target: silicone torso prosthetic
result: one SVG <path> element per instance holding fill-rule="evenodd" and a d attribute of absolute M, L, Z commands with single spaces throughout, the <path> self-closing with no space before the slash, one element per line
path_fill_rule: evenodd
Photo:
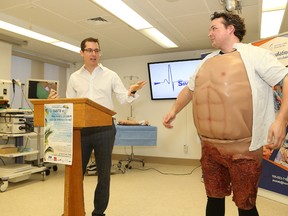
<path fill-rule="evenodd" d="M 200 69 L 196 77 L 196 81 L 195 90 L 193 96 L 193 111 L 194 121 L 199 135 L 212 139 L 229 140 L 234 140 L 251 137 L 252 119 L 252 105 L 251 90 L 246 71 L 239 52 L 234 52 L 216 56 L 207 60 Z"/>
<path fill-rule="evenodd" d="M 207 60 L 202 66 L 196 76 L 193 97 L 193 113 L 195 125 L 201 138 L 202 148 L 202 155 L 201 162 L 206 192 L 208 197 L 222 198 L 230 194 L 233 189 L 233 199 L 238 207 L 242 209 L 251 209 L 255 204 L 257 189 L 257 184 L 261 169 L 262 149 L 250 152 L 249 147 L 251 143 L 253 113 L 251 88 L 245 67 L 238 51 L 216 56 Z M 249 183 L 243 189 L 243 179 Z"/>

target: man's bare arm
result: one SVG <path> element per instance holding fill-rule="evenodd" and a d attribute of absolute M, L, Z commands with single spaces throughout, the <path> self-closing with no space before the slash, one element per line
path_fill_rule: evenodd
<path fill-rule="evenodd" d="M 269 130 L 267 143 L 268 143 L 270 148 L 272 149 L 279 148 L 281 147 L 285 139 L 286 135 L 286 131 L 288 119 L 288 77 L 287 74 L 283 81 L 282 100 L 280 110 L 274 122 L 271 126 Z"/>
<path fill-rule="evenodd" d="M 177 98 L 174 104 L 169 112 L 164 116 L 162 121 L 163 125 L 167 128 L 173 128 L 172 124 L 171 124 L 174 119 L 175 119 L 177 114 L 192 100 L 193 96 L 193 92 L 186 86 L 187 87 L 184 87 L 177 97 Z"/>

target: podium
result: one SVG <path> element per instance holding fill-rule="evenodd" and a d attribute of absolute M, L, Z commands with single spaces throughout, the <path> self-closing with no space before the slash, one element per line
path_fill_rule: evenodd
<path fill-rule="evenodd" d="M 64 216 L 84 216 L 85 214 L 84 200 L 83 185 L 82 164 L 81 141 L 81 129 L 87 127 L 103 126 L 107 126 L 112 125 L 112 116 L 116 114 L 115 112 L 108 109 L 94 102 L 87 98 L 69 98 L 65 99 L 36 99 L 30 100 L 34 107 L 34 126 L 38 126 L 43 127 L 45 119 L 44 118 L 44 104 L 56 104 L 73 103 L 73 154 L 72 165 L 65 165 L 64 203 Z"/>

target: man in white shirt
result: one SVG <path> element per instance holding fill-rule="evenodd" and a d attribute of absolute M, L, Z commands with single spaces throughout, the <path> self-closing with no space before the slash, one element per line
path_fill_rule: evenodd
<path fill-rule="evenodd" d="M 216 12 L 212 15 L 210 29 L 208 35 L 214 48 L 220 49 L 208 55 L 200 64 L 195 74 L 190 80 L 187 86 L 180 92 L 175 103 L 170 111 L 163 118 L 163 125 L 168 128 L 173 128 L 171 124 L 181 110 L 192 100 L 193 104 L 193 118 L 199 136 L 201 140 L 202 150 L 201 162 L 205 187 L 208 199 L 206 209 L 206 216 L 225 216 L 225 196 L 229 196 L 233 190 L 233 200 L 238 208 L 239 216 L 258 216 L 256 202 L 258 183 L 261 172 L 263 146 L 268 143 L 271 148 L 280 148 L 285 139 L 288 116 L 288 99 L 287 93 L 288 89 L 287 69 L 267 50 L 247 44 L 240 43 L 246 32 L 244 21 L 237 14 L 220 13 Z M 272 86 L 276 84 L 283 80 L 283 103 L 276 119 L 274 111 Z"/>
<path fill-rule="evenodd" d="M 135 92 L 141 89 L 146 83 L 146 81 L 140 81 L 130 86 L 129 90 L 126 89 L 118 75 L 113 71 L 105 67 L 99 63 L 101 52 L 100 45 L 98 39 L 92 38 L 86 38 L 81 43 L 81 49 L 80 53 L 84 60 L 84 65 L 77 71 L 71 75 L 67 86 L 66 95 L 67 98 L 88 98 L 105 107 L 112 110 L 114 109 L 112 98 L 112 94 L 115 94 L 118 101 L 122 104 L 127 102 L 130 103 L 140 96 Z M 114 124 L 110 126 L 97 127 L 81 129 L 82 164 L 83 177 L 92 152 L 94 149 L 97 170 L 98 180 L 94 195 L 94 209 L 91 216 L 103 216 L 108 205 L 110 190 L 110 172 L 112 160 L 112 153 L 116 132 Z M 49 98 L 53 98 L 57 97 L 57 94 L 51 92 Z"/>

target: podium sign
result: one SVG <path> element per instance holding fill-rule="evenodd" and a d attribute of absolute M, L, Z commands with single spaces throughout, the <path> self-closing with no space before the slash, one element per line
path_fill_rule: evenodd
<path fill-rule="evenodd" d="M 64 203 L 64 216 L 84 216 L 85 214 L 84 200 L 83 185 L 82 164 L 81 141 L 81 129 L 87 127 L 103 126 L 107 126 L 112 125 L 112 116 L 116 114 L 115 112 L 108 109 L 94 102 L 87 98 L 69 98 L 67 99 L 36 99 L 30 100 L 34 107 L 34 126 L 38 126 L 43 127 L 45 122 L 44 111 L 44 104 L 59 104 L 72 103 L 74 108 L 73 111 L 73 157 L 72 165 L 65 165 Z"/>
<path fill-rule="evenodd" d="M 44 132 L 44 157 L 43 161 L 52 163 L 61 164 L 72 165 L 73 141 L 73 104 L 69 103 L 70 104 L 66 104 L 60 103 L 62 104 L 45 104 L 44 107 L 45 112 L 44 115 L 45 119 Z"/>

